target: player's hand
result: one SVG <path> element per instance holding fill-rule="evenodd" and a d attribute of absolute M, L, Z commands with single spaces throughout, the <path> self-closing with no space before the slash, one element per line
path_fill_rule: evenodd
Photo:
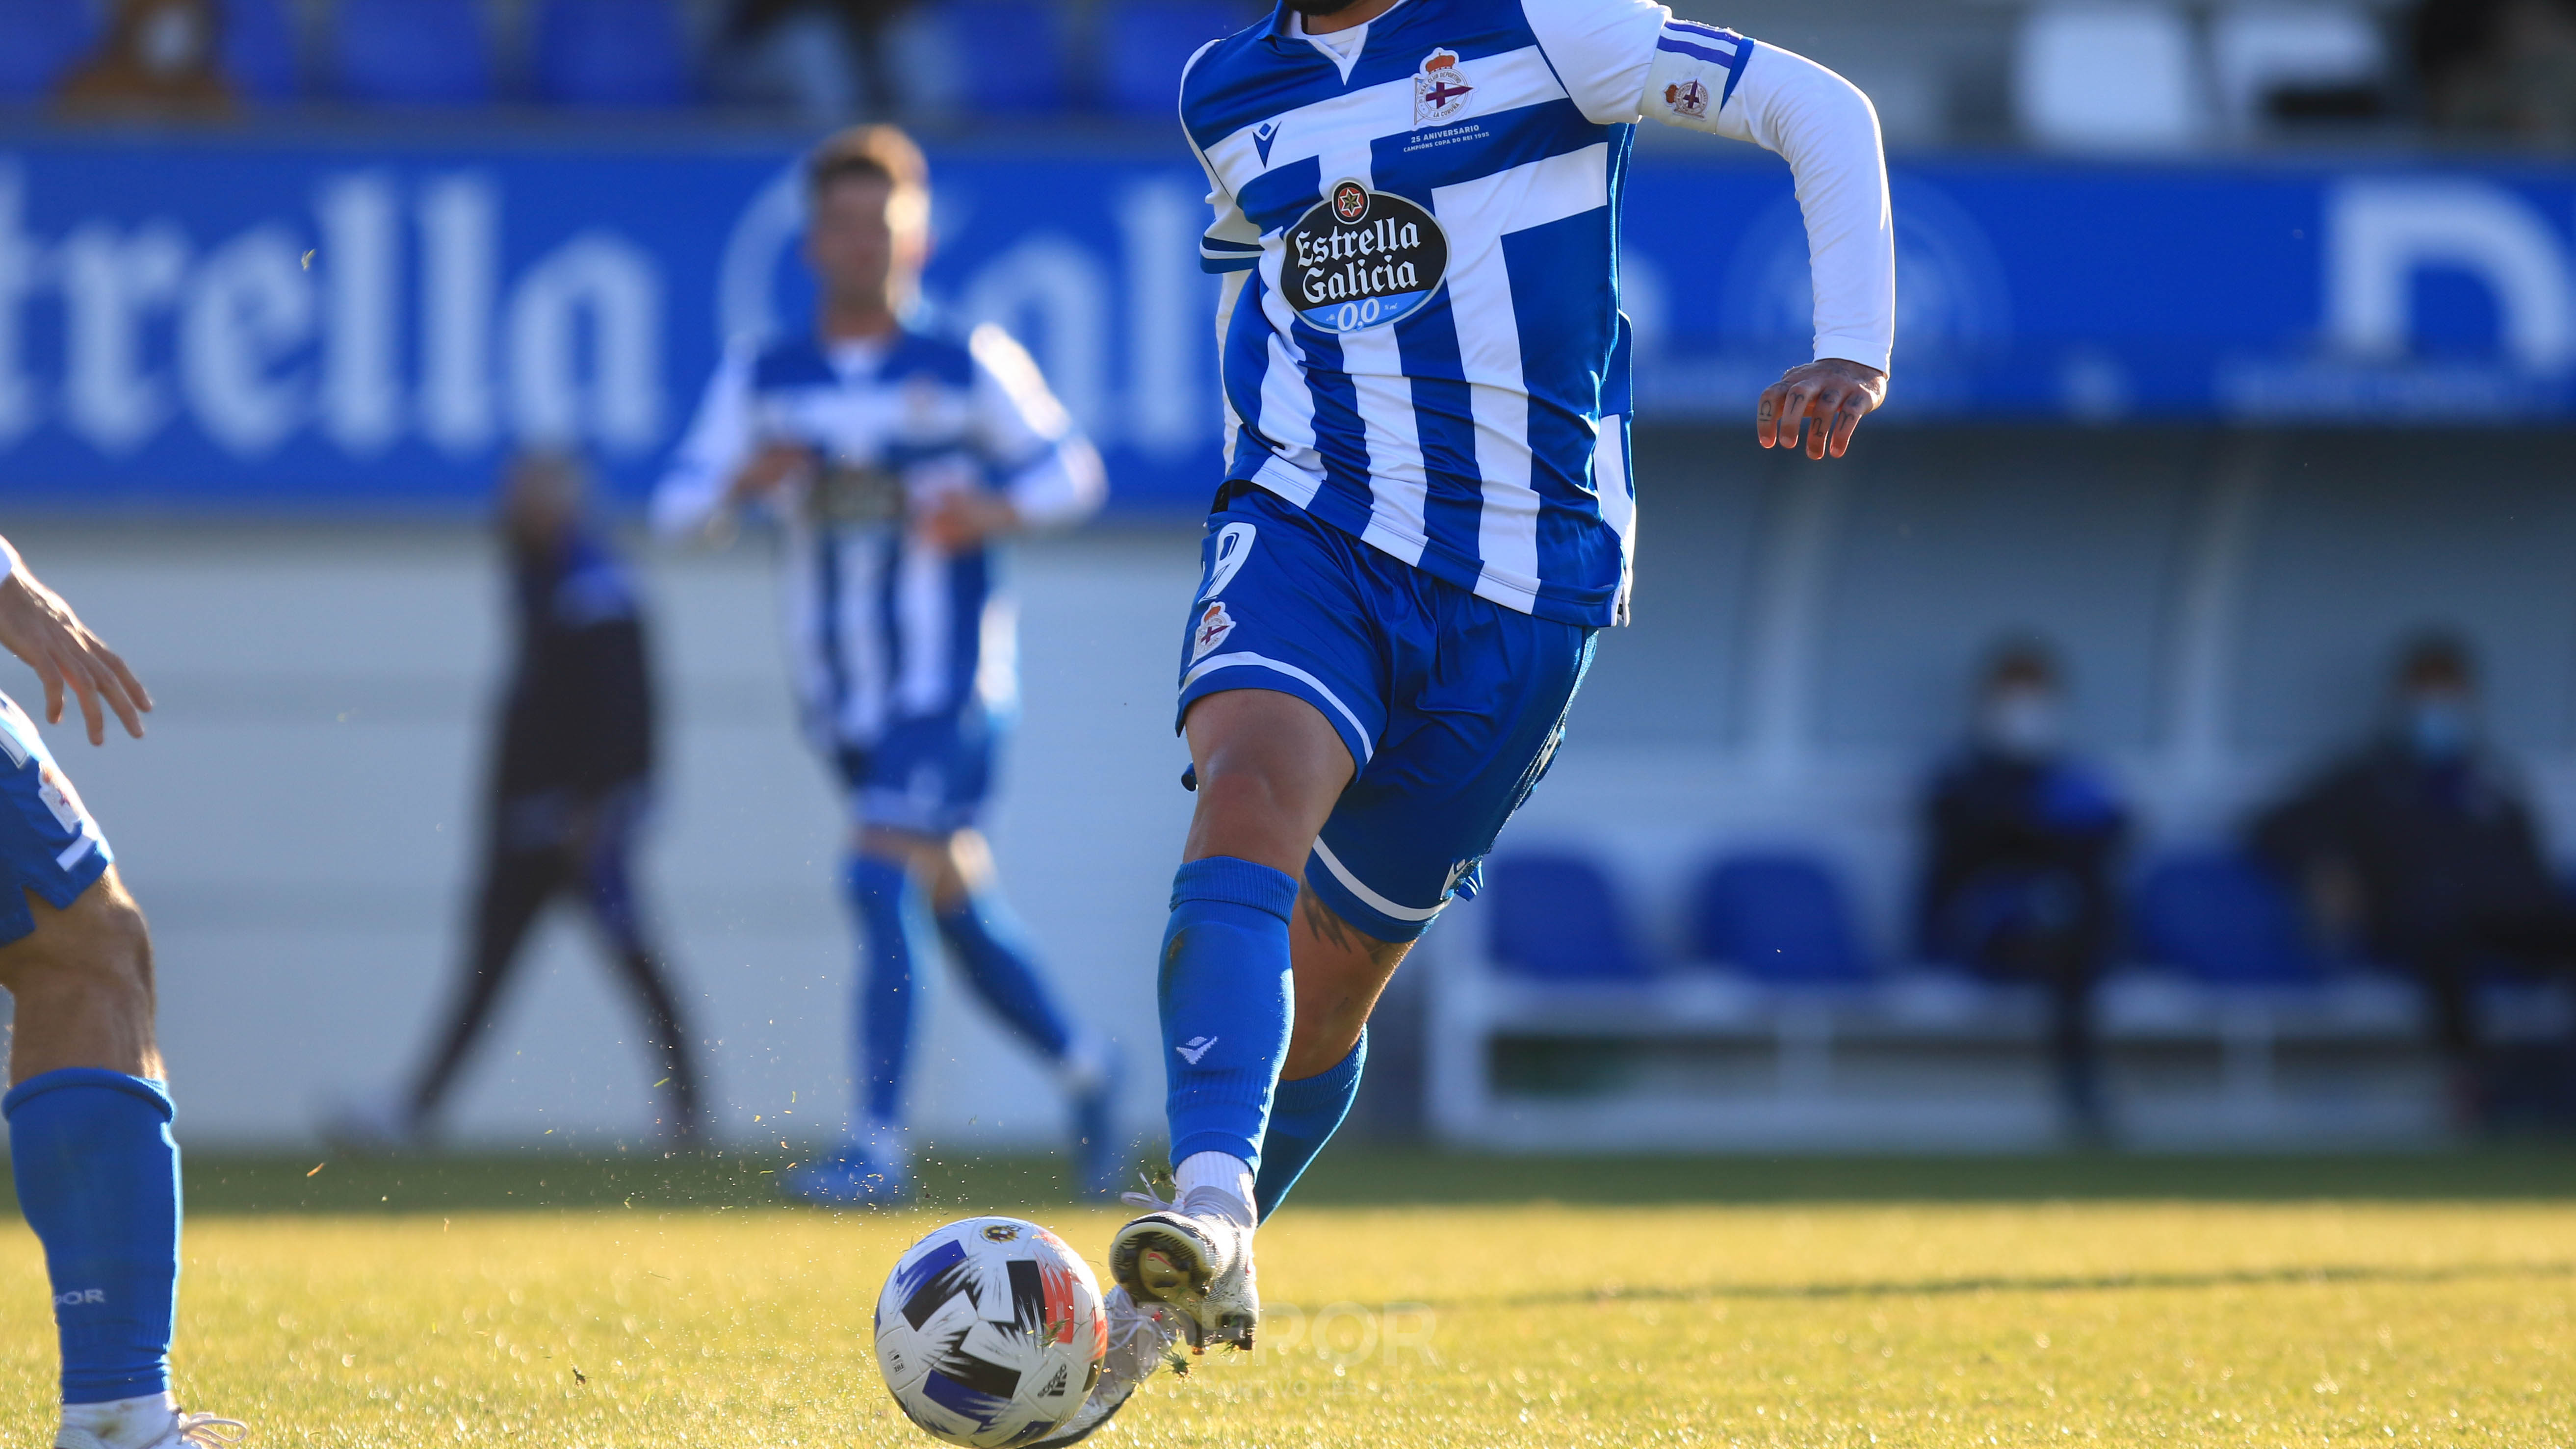
<path fill-rule="evenodd" d="M 1016 509 L 1006 497 L 980 488 L 946 493 L 920 517 L 917 526 L 924 539 L 943 552 L 956 553 L 975 547 L 991 537 L 1015 531 L 1021 523 Z"/>
<path fill-rule="evenodd" d="M 62 722 L 66 688 L 77 699 L 92 745 L 105 742 L 105 711 L 112 711 L 130 736 L 140 738 L 146 733 L 140 716 L 154 707 L 148 692 L 120 657 L 82 623 L 65 601 L 35 578 L 22 563 L 0 585 L 0 642 L 37 672 L 45 689 L 45 719 L 50 723 Z"/>
<path fill-rule="evenodd" d="M 728 490 L 729 499 L 736 502 L 769 496 L 795 475 L 814 466 L 815 455 L 812 449 L 801 444 L 784 441 L 772 441 L 765 444 L 737 472 Z"/>
<path fill-rule="evenodd" d="M 1799 448 L 1803 423 L 1813 418 L 1814 426 L 1805 430 L 1805 447 L 1808 458 L 1843 457 L 1861 419 L 1884 401 L 1888 375 L 1874 368 L 1847 360 L 1827 358 L 1793 367 L 1761 394 L 1757 407 L 1757 436 L 1759 447 Z"/>

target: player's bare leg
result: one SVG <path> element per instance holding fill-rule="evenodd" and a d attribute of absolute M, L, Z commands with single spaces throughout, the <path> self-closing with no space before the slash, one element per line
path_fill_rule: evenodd
<path fill-rule="evenodd" d="M 65 909 L 57 910 L 32 893 L 25 899 L 37 926 L 31 935 L 0 948 L 0 987 L 11 995 L 15 1012 L 9 1051 L 11 1085 L 54 1070 L 91 1067 L 144 1078 L 161 1078 L 164 1072 L 154 1037 L 154 988 L 149 937 L 143 916 L 113 866 Z"/>
<path fill-rule="evenodd" d="M 1166 1035 L 1177 1034 L 1176 1019 L 1226 1022 L 1171 1046 L 1186 1067 L 1173 1065 L 1175 1203 L 1132 1221 L 1112 1239 L 1111 1272 L 1141 1302 L 1162 1302 L 1182 1309 L 1192 1338 L 1249 1347 L 1259 1316 L 1251 1241 L 1258 1214 L 1253 1157 L 1282 1064 L 1296 1045 L 1297 937 L 1286 918 L 1307 853 L 1355 770 L 1349 749 L 1315 707 L 1296 697 L 1261 689 L 1212 694 L 1194 703 L 1185 724 L 1199 788 L 1162 967 Z M 1318 1024 L 1343 1021 L 1374 966 L 1362 965 L 1356 985 L 1333 953 L 1314 950 L 1328 939 L 1310 930 L 1308 951 L 1318 961 L 1317 993 L 1328 1005 Z M 1229 1099 L 1203 1113 L 1197 1098 L 1221 1092 Z M 1331 1032 L 1309 1028 L 1317 1042 Z"/>

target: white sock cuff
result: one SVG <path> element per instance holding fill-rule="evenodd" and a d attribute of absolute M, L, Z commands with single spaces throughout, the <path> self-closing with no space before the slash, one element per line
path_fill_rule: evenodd
<path fill-rule="evenodd" d="M 1185 1210 L 1191 1210 L 1189 1199 L 1194 1190 L 1221 1192 L 1227 1200 L 1228 1216 L 1235 1218 L 1240 1226 L 1253 1227 L 1253 1171 L 1245 1160 L 1229 1154 L 1211 1151 L 1193 1154 L 1177 1166 L 1174 1177 L 1176 1196 Z"/>

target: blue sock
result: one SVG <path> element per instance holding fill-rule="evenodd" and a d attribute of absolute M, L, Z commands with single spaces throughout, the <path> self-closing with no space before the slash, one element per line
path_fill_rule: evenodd
<path fill-rule="evenodd" d="M 915 951 L 911 940 L 910 879 L 903 863 L 864 854 L 848 858 L 844 885 L 861 927 L 860 966 L 854 1028 L 862 1072 L 860 1104 L 867 1129 L 899 1124 L 911 1033 Z"/>
<path fill-rule="evenodd" d="M 1257 1168 L 1276 1081 L 1290 1040 L 1293 994 L 1288 921 L 1298 888 L 1296 877 L 1253 862 L 1220 855 L 1184 864 L 1176 874 L 1161 958 L 1158 993 L 1164 1039 L 1171 1160 L 1176 1165 L 1203 1151 L 1232 1154 Z"/>
<path fill-rule="evenodd" d="M 177 1149 L 168 1129 L 174 1112 L 161 1082 L 101 1069 L 69 1067 L 29 1078 L 0 1098 L 0 1114 L 10 1123 L 12 1168 L 21 1209 L 43 1245 L 54 1295 L 61 1350 L 63 1399 L 66 1404 L 99 1403 L 166 1392 L 179 1262 L 180 1198 Z"/>
<path fill-rule="evenodd" d="M 937 927 L 962 964 L 971 984 L 987 1004 L 1019 1035 L 1051 1060 L 1063 1059 L 1072 1037 L 1061 1011 L 1042 982 L 1015 920 L 997 897 L 987 892 L 970 895 L 954 909 L 937 914 Z"/>
<path fill-rule="evenodd" d="M 1352 1050 L 1339 1064 L 1314 1077 L 1282 1081 L 1277 1085 L 1261 1164 L 1253 1187 L 1258 1220 L 1264 1221 L 1276 1210 L 1308 1166 L 1344 1120 L 1357 1094 L 1367 1054 L 1367 1034 L 1365 1024 Z"/>

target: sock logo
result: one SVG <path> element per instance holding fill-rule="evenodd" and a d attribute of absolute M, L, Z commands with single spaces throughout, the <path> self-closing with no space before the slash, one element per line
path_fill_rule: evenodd
<path fill-rule="evenodd" d="M 56 1306 L 62 1307 L 103 1304 L 107 1301 L 105 1292 L 101 1289 L 91 1288 L 70 1290 L 56 1295 L 54 1299 Z"/>
<path fill-rule="evenodd" d="M 1178 1053 L 1192 1066 L 1196 1066 L 1219 1039 L 1213 1036 L 1201 1036 L 1192 1038 L 1188 1043 L 1172 1048 Z"/>

